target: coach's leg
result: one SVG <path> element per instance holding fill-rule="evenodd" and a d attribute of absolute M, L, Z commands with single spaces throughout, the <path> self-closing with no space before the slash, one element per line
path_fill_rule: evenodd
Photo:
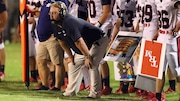
<path fill-rule="evenodd" d="M 102 59 L 106 51 L 107 46 L 109 41 L 108 42 L 108 37 L 106 36 L 107 37 L 103 37 L 97 41 L 97 45 L 96 43 L 92 45 L 91 50 L 90 48 L 90 53 L 92 57 L 93 61 L 93 63 L 92 68 L 89 69 L 90 73 L 91 86 L 90 91 L 89 97 L 98 98 L 100 97 L 100 92 L 102 88 L 102 85 L 100 73 L 98 68 L 100 63 L 100 62 Z"/>
<path fill-rule="evenodd" d="M 76 95 L 79 89 L 80 85 L 80 83 L 82 80 L 83 75 L 81 69 L 82 65 L 84 65 L 84 59 L 85 59 L 83 55 L 75 54 L 74 56 L 74 60 L 75 64 L 71 63 L 68 64 L 68 84 L 66 89 L 64 93 L 62 94 L 65 96 L 71 96 Z"/>

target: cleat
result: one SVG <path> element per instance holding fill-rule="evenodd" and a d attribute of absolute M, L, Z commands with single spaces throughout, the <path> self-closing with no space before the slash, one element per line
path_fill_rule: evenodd
<path fill-rule="evenodd" d="M 86 88 L 87 91 L 90 91 L 90 86 L 89 84 Z"/>
<path fill-rule="evenodd" d="M 152 92 L 147 92 L 149 93 L 145 96 L 143 96 L 143 99 L 146 100 L 150 99 L 157 96 L 156 95 L 156 94 Z"/>
<path fill-rule="evenodd" d="M 115 93 L 118 94 L 123 94 L 122 87 L 123 89 L 123 84 L 120 84 L 120 86 L 118 90 L 117 89 Z"/>
<path fill-rule="evenodd" d="M 32 77 L 29 78 L 30 82 L 37 82 L 37 79 L 36 79 Z"/>
<path fill-rule="evenodd" d="M 41 87 L 36 89 L 37 90 L 49 90 L 49 87 L 44 86 L 42 85 Z"/>
<path fill-rule="evenodd" d="M 143 91 L 139 89 L 135 91 L 135 95 L 139 97 L 141 96 L 142 92 Z"/>
<path fill-rule="evenodd" d="M 153 97 L 145 100 L 150 101 L 158 101 L 158 98 L 157 100 L 156 96 Z M 161 101 L 165 101 L 165 95 L 166 94 L 162 93 Z"/>
<path fill-rule="evenodd" d="M 65 90 L 67 88 L 68 82 L 68 78 L 64 78 L 64 84 L 65 85 L 61 86 L 61 90 Z"/>
<path fill-rule="evenodd" d="M 85 89 L 85 84 L 83 83 L 81 83 L 80 87 L 80 91 Z"/>
<path fill-rule="evenodd" d="M 175 92 L 177 92 L 173 90 L 169 87 L 165 92 L 166 94 Z"/>
<path fill-rule="evenodd" d="M 5 74 L 6 73 L 0 72 L 0 79 L 2 80 L 6 77 Z"/>
<path fill-rule="evenodd" d="M 128 93 L 134 93 L 135 91 L 134 85 L 130 85 L 129 90 L 128 88 Z"/>
<path fill-rule="evenodd" d="M 108 86 L 106 86 L 101 90 L 100 95 L 108 95 L 112 93 L 112 88 Z"/>
<path fill-rule="evenodd" d="M 60 88 L 59 88 L 54 87 L 49 90 L 51 91 L 60 91 Z"/>

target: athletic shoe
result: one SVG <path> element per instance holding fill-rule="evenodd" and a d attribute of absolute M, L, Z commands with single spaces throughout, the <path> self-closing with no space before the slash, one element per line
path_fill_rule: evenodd
<path fill-rule="evenodd" d="M 160 100 L 156 99 L 156 97 L 154 97 L 151 99 L 146 101 L 158 101 Z M 161 98 L 161 101 L 165 101 L 165 99 L 163 98 Z"/>
<path fill-rule="evenodd" d="M 67 85 L 63 85 L 62 87 L 61 85 L 61 90 L 65 90 L 67 87 Z"/>
<path fill-rule="evenodd" d="M 75 96 L 75 93 L 69 93 L 65 92 L 64 91 L 63 96 L 70 97 Z"/>
<path fill-rule="evenodd" d="M 149 93 L 145 96 L 142 96 L 144 100 L 148 100 L 152 98 L 156 97 L 156 94 L 152 92 L 148 92 Z"/>
<path fill-rule="evenodd" d="M 85 89 L 85 84 L 83 83 L 81 83 L 80 87 L 80 91 Z"/>
<path fill-rule="evenodd" d="M 89 84 L 86 88 L 87 91 L 90 91 L 90 86 Z"/>
<path fill-rule="evenodd" d="M 43 85 L 39 88 L 35 90 L 49 90 L 49 87 L 47 87 Z"/>
<path fill-rule="evenodd" d="M 128 88 L 128 93 L 134 93 L 135 91 L 134 85 L 130 85 L 129 90 Z"/>
<path fill-rule="evenodd" d="M 49 89 L 52 91 L 60 91 L 60 88 L 52 87 L 54 88 Z"/>
<path fill-rule="evenodd" d="M 139 89 L 135 91 L 135 95 L 139 97 L 141 96 L 142 92 L 143 91 Z"/>
<path fill-rule="evenodd" d="M 108 86 L 106 86 L 101 90 L 100 95 L 108 95 L 112 93 L 112 88 Z"/>
<path fill-rule="evenodd" d="M 157 96 L 155 96 L 149 99 L 146 100 L 148 101 L 157 101 L 159 100 L 155 97 Z M 166 94 L 162 93 L 161 101 L 165 101 L 165 95 Z"/>
<path fill-rule="evenodd" d="M 0 72 L 0 79 L 4 79 L 6 77 L 5 74 L 6 73 Z"/>
<path fill-rule="evenodd" d="M 170 86 L 165 92 L 166 94 L 175 92 L 177 91 L 172 90 Z"/>
<path fill-rule="evenodd" d="M 37 82 L 37 79 L 36 79 L 32 77 L 29 78 L 30 82 Z"/>
<path fill-rule="evenodd" d="M 61 86 L 61 90 L 65 90 L 67 88 L 68 82 L 68 78 L 64 78 L 64 84 L 65 85 Z"/>
<path fill-rule="evenodd" d="M 123 84 L 120 84 L 120 86 L 118 90 L 117 89 L 115 93 L 118 94 L 123 94 L 122 87 L 123 89 Z"/>

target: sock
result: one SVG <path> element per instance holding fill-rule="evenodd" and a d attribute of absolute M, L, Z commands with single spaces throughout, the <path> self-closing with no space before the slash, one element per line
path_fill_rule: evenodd
<path fill-rule="evenodd" d="M 3 72 L 4 74 L 5 65 L 1 65 L 0 68 L 0 72 Z"/>
<path fill-rule="evenodd" d="M 159 101 L 161 101 L 161 93 L 156 93 L 156 99 Z"/>
<path fill-rule="evenodd" d="M 37 71 L 33 70 L 31 72 L 31 77 L 34 77 L 32 78 L 36 79 L 36 72 Z"/>
<path fill-rule="evenodd" d="M 51 86 L 54 86 L 55 84 L 55 71 L 51 71 L 50 73 L 52 78 L 52 81 Z"/>
<path fill-rule="evenodd" d="M 68 74 L 69 73 L 65 72 L 65 78 L 68 78 Z"/>
<path fill-rule="evenodd" d="M 176 82 L 175 80 L 169 80 L 170 88 L 175 91 L 176 90 L 175 86 Z"/>
<path fill-rule="evenodd" d="M 35 70 L 36 77 L 40 76 L 39 75 L 38 70 Z"/>
<path fill-rule="evenodd" d="M 109 76 L 107 77 L 102 79 L 102 84 L 103 82 L 104 86 L 108 86 L 109 87 L 110 86 L 109 81 Z"/>
<path fill-rule="evenodd" d="M 129 83 L 125 82 L 123 82 L 123 86 L 122 89 L 123 93 L 128 93 L 128 89 Z"/>

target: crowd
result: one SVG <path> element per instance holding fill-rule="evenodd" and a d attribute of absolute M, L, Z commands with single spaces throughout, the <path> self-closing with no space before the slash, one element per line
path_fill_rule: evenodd
<path fill-rule="evenodd" d="M 142 38 L 147 40 L 160 42 L 166 44 L 164 66 L 162 79 L 156 79 L 156 86 L 155 92 L 148 91 L 140 88 L 135 88 L 136 79 L 134 82 L 120 81 L 119 89 L 115 93 L 117 94 L 134 93 L 143 99 L 150 101 L 165 101 L 165 93 L 176 92 L 176 80 L 178 87 L 177 92 L 180 93 L 180 77 L 178 73 L 178 66 L 176 62 L 178 58 L 177 51 L 178 51 L 177 43 L 173 43 L 173 40 L 177 38 L 180 27 L 180 18 L 179 14 L 180 4 L 180 0 L 28 0 L 27 4 L 28 18 L 29 51 L 30 82 L 42 81 L 38 83 L 37 90 L 51 90 L 56 91 L 65 90 L 62 96 L 76 96 L 79 91 L 85 89 L 89 90 L 89 94 L 86 98 L 96 99 L 101 97 L 101 95 L 108 95 L 112 93 L 112 89 L 110 86 L 110 73 L 107 61 L 103 60 L 107 50 L 111 46 L 119 31 L 136 32 L 137 34 L 142 33 Z M 3 36 L 2 32 L 4 29 L 4 25 L 7 18 L 6 13 L 6 9 L 4 1 L 0 0 L 0 35 Z M 0 58 L 0 78 L 4 78 L 4 62 L 5 58 Z M 167 91 L 163 92 L 163 90 L 165 79 L 165 73 L 167 71 L 169 82 L 169 87 Z M 1 51 L 4 48 L 3 41 L 0 40 L 0 57 L 5 57 Z M 123 61 L 122 64 L 127 63 L 133 67 L 133 61 Z M 175 57 L 172 56 L 171 52 L 176 53 Z M 178 101 L 180 101 L 179 97 Z"/>

